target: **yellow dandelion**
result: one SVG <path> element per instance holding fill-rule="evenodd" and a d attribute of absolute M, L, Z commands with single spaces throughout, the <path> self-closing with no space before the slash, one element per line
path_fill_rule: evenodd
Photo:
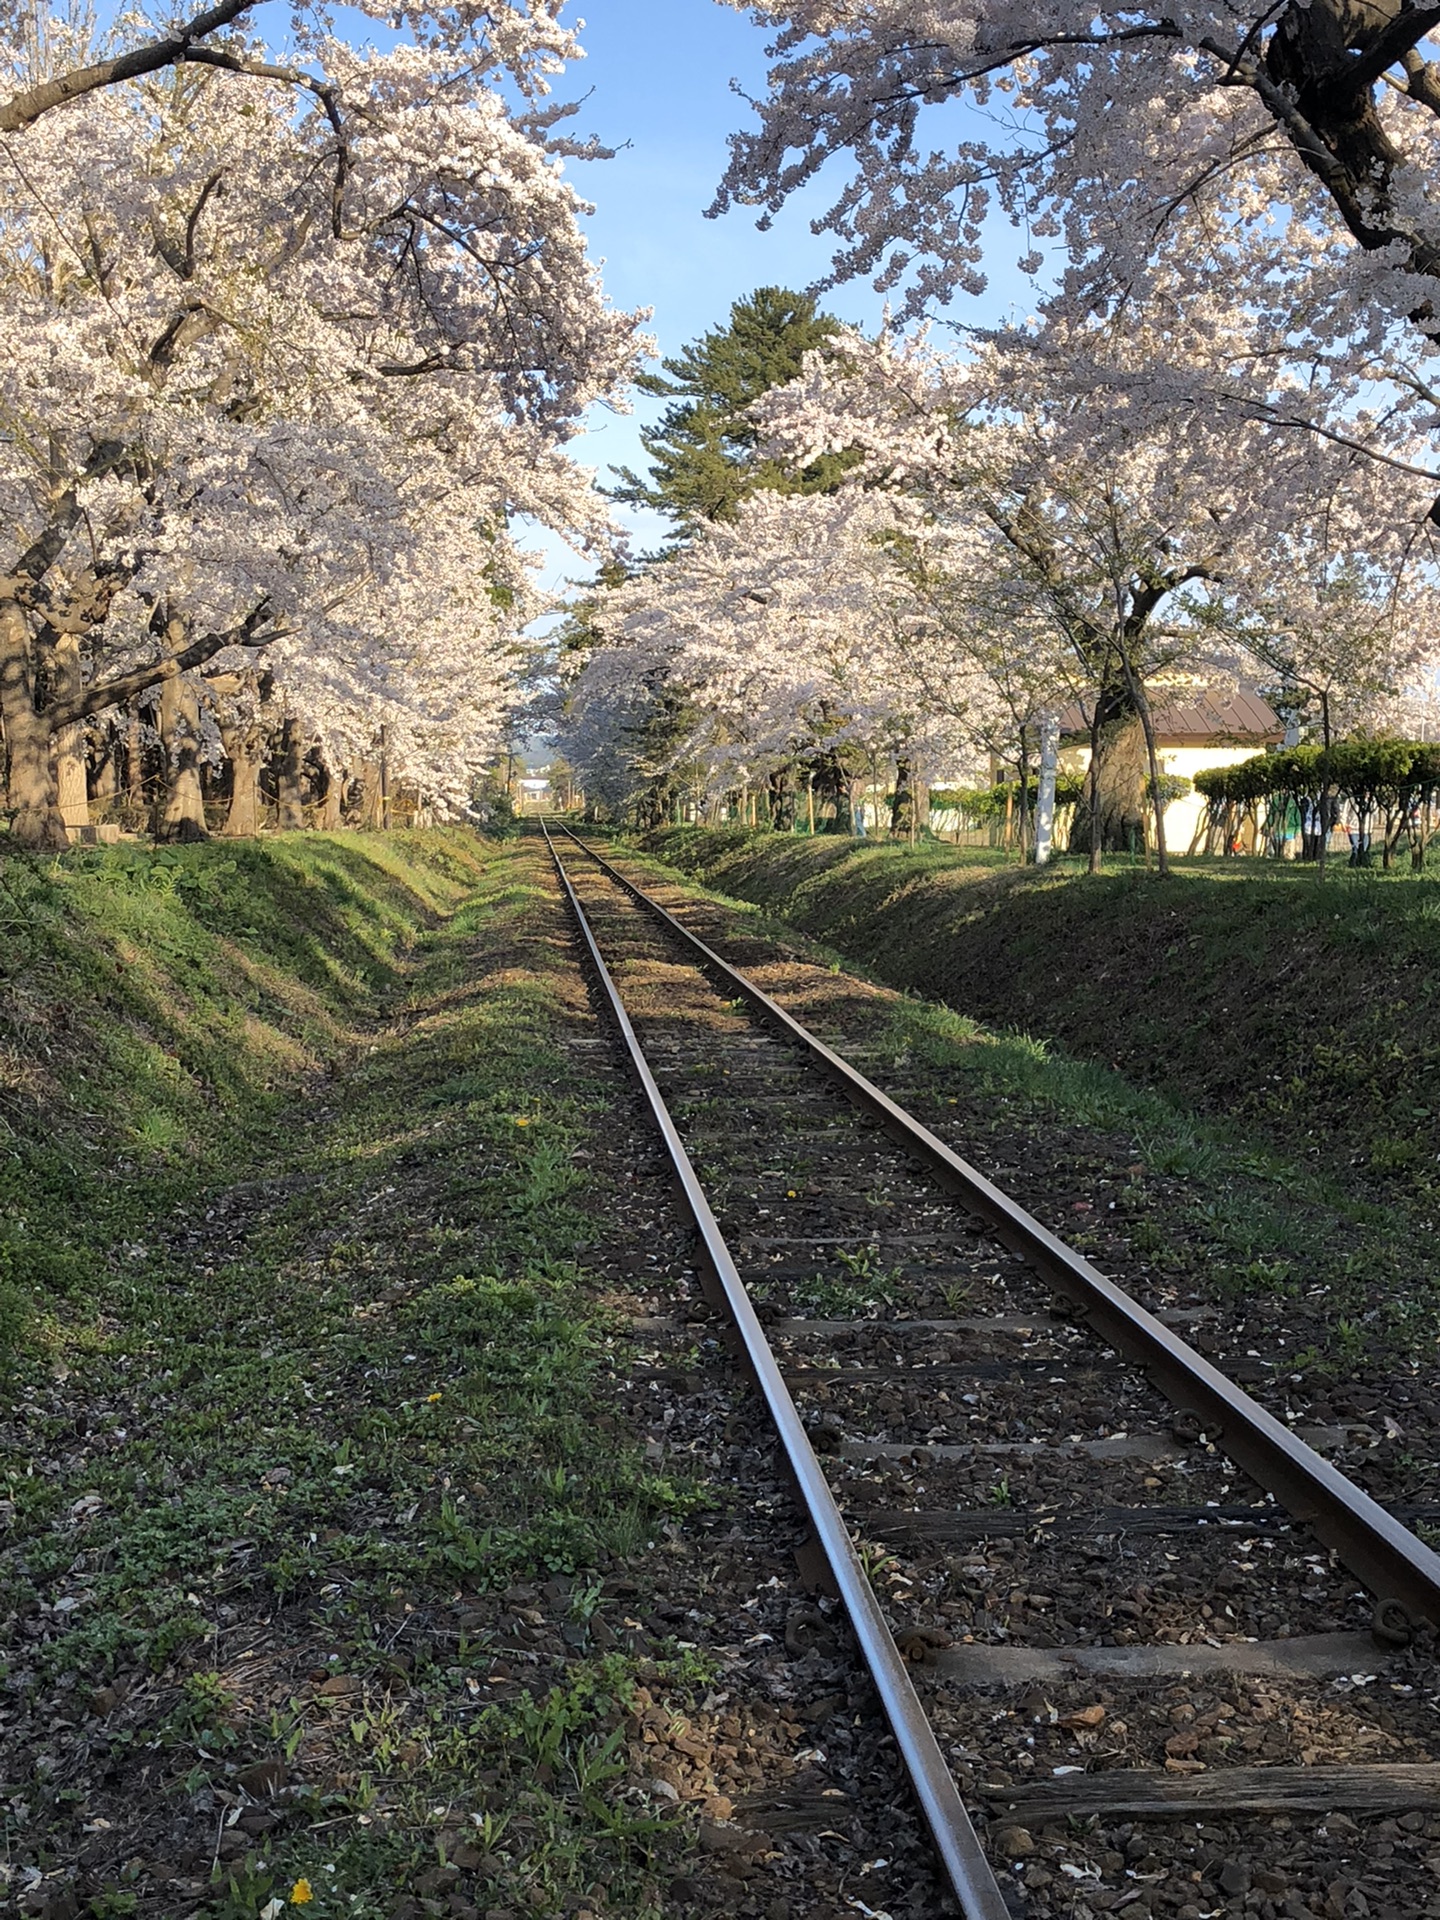
<path fill-rule="evenodd" d="M 521 1127 L 528 1126 L 531 1122 L 529 1116 L 516 1116 L 514 1124 Z"/>
<path fill-rule="evenodd" d="M 442 1392 L 436 1391 L 427 1396 L 427 1404 L 437 1404 L 443 1397 Z"/>
<path fill-rule="evenodd" d="M 289 1895 L 289 1904 L 302 1905 L 312 1902 L 314 1895 L 308 1879 L 301 1877 L 294 1884 Z"/>
<path fill-rule="evenodd" d="M 786 1197 L 792 1199 L 798 1197 L 797 1190 L 791 1189 L 792 1190 L 787 1190 Z"/>

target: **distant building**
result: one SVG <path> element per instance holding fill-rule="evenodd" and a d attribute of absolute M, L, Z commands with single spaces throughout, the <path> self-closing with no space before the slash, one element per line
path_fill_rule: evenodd
<path fill-rule="evenodd" d="M 1233 764 L 1285 740 L 1285 724 L 1254 688 L 1216 689 L 1204 685 L 1170 685 L 1149 688 L 1157 753 L 1162 773 L 1192 779 L 1201 770 Z M 1194 790 L 1168 803 L 1164 816 L 1166 845 L 1173 851 L 1184 852 L 1194 841 L 1205 812 L 1204 797 Z M 1086 720 L 1077 706 L 1061 713 L 1061 767 L 1082 778 L 1090 765 Z"/>
<path fill-rule="evenodd" d="M 545 810 L 549 800 L 550 784 L 548 778 L 541 776 L 525 776 L 515 782 L 520 812 L 540 812 Z"/>

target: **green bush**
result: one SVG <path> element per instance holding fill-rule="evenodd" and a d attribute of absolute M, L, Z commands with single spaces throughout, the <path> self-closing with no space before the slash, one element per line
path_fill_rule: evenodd
<path fill-rule="evenodd" d="M 1001 782 L 989 788 L 930 789 L 929 802 L 932 811 L 957 811 L 977 825 L 1004 819 L 1008 805 L 1012 813 L 1018 809 L 1020 783 L 1016 781 Z M 1056 774 L 1056 807 L 1061 809 L 1079 804 L 1084 796 L 1084 778 L 1062 771 Z M 1038 799 L 1038 778 L 1032 775 L 1027 784 L 1030 807 L 1034 809 Z M 1189 780 L 1181 780 L 1179 790 L 1189 792 Z"/>
<path fill-rule="evenodd" d="M 1328 748 L 1308 745 L 1259 754 L 1236 764 L 1197 773 L 1194 783 L 1215 812 L 1227 805 L 1246 808 L 1268 801 L 1319 802 L 1327 793 L 1349 803 L 1364 815 L 1408 812 L 1412 807 L 1440 799 L 1440 744 L 1385 738 L 1358 738 L 1335 742 Z"/>

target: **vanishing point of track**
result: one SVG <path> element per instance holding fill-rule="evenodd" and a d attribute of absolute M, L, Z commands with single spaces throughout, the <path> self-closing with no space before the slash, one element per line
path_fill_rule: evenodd
<path fill-rule="evenodd" d="M 1029 1532 L 1052 1555 L 1083 1536 L 1148 1535 L 1209 1559 L 1216 1530 L 1320 1543 L 1367 1589 L 1375 1642 L 1401 1646 L 1418 1624 L 1440 1622 L 1440 1558 L 1315 1449 L 1047 1229 L 566 827 L 564 849 L 586 855 L 585 905 L 547 828 L 546 839 L 603 999 L 660 1134 L 697 1239 L 706 1298 L 729 1315 L 874 1683 L 946 1874 L 967 1920 L 1007 1920 L 1009 1909 L 917 1690 L 914 1673 L 935 1660 L 931 1635 L 893 1627 L 841 1506 L 863 1515 L 867 1535 L 955 1544 Z M 750 1233 L 733 1253 L 685 1143 L 705 1159 L 717 1089 L 734 1110 L 768 1100 L 805 1119 L 827 1172 L 813 1247 L 849 1237 L 943 1260 L 949 1303 L 957 1270 L 986 1283 L 985 1313 L 926 1312 L 922 1272 L 919 1309 L 844 1322 L 774 1314 L 775 1289 L 798 1265 L 785 1251 L 805 1237 Z M 1198 1454 L 1194 1487 L 1223 1496 L 1177 1508 L 1107 1505 L 1103 1481 L 1112 1461 L 1144 1456 L 1146 1419 Z M 1209 1633 L 1176 1654 L 1322 1678 L 1356 1662 L 1357 1635 L 1331 1632 L 1271 1641 L 1239 1634 L 1229 1651 Z M 714 1008 L 708 1021 L 676 1004 L 631 1020 L 606 959 L 641 941 L 699 979 Z M 974 1462 L 988 1453 L 1017 1463 L 1023 1476 L 1050 1457 L 1085 1461 L 1086 1481 L 1050 1501 L 1026 1493 L 1027 1513 L 971 1507 Z M 1371 1810 L 1440 1807 L 1440 1765 L 1334 1771 L 1336 1801 Z M 899 1459 L 923 1462 L 938 1490 L 955 1474 L 949 1510 L 888 1513 L 865 1507 L 864 1469 Z M 1103 1369 L 1108 1439 L 1034 1437 L 1066 1376 L 1090 1378 Z M 770 1204 L 759 1209 L 762 1230 L 786 1196 L 775 1132 L 762 1130 L 740 1184 Z M 990 1431 L 1025 1433 L 1025 1444 L 937 1444 L 953 1408 L 1001 1414 Z M 1174 1816 L 1224 1803 L 1223 1772 L 1190 1777 L 1158 1776 Z M 1010 1648 L 970 1644 L 948 1657 L 966 1685 L 1005 1684 Z M 1286 1807 L 1281 1768 L 1245 1770 L 1248 1795 L 1263 1770 L 1260 1808 Z M 724 1123 L 718 1165 L 744 1159 L 745 1127 Z M 831 1364 L 796 1364 L 790 1353 L 816 1338 L 838 1350 Z M 1093 1641 L 1055 1656 L 1079 1666 L 1104 1659 Z M 1122 1672 L 1145 1672 L 1145 1647 L 1111 1655 Z M 1246 1601 L 1230 1581 L 1224 1614 L 1243 1627 Z M 877 1427 L 897 1437 L 846 1442 L 846 1429 Z"/>

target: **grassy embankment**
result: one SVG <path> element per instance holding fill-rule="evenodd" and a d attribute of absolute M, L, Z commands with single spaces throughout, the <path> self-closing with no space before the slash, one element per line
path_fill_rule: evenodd
<path fill-rule="evenodd" d="M 1273 1299 L 1318 1377 L 1432 1362 L 1440 1332 L 1440 1239 L 1436 1223 L 1435 1028 L 1426 953 L 1434 950 L 1440 897 L 1431 883 L 1366 891 L 1366 876 L 1307 894 L 1304 880 L 1185 875 L 1163 890 L 1138 875 L 1031 874 L 961 852 L 727 831 L 672 830 L 647 837 L 640 864 L 705 887 L 742 917 L 738 928 L 813 943 L 813 955 L 905 990 L 877 1039 L 893 1046 L 901 1083 L 908 1063 L 944 1073 L 964 1110 L 969 1148 L 985 1164 L 992 1139 L 1004 1165 L 1028 1169 L 1019 1189 L 1078 1248 L 1107 1264 L 1120 1230 L 1129 1256 L 1235 1306 Z M 1331 990 L 1297 1011 L 1290 979 L 1339 976 L 1351 998 Z M 1093 1181 L 1105 1188 L 1103 1213 L 1090 1214 Z"/>
<path fill-rule="evenodd" d="M 1071 1056 L 1108 1064 L 1190 1108 L 1230 1118 L 1273 1141 L 1279 1150 L 1360 1176 L 1373 1192 L 1428 1200 L 1440 1187 L 1440 880 L 1333 870 L 1322 883 L 1313 869 L 1247 861 L 1181 861 L 1168 885 L 1133 869 L 1091 877 L 1066 866 L 1044 872 L 1002 866 L 987 852 L 684 829 L 654 835 L 645 843 L 668 862 L 719 890 L 759 905 L 893 985 L 925 995 L 973 1017 L 1063 1047 Z"/>
<path fill-rule="evenodd" d="M 45 1920 L 125 1914 L 252 1920 L 303 1884 L 314 1915 L 413 1920 L 428 1912 L 654 1914 L 677 1843 L 618 1789 L 620 1707 L 640 1665 L 604 1645 L 592 1564 L 628 1554 L 693 1494 L 654 1476 L 606 1418 L 608 1307 L 576 1255 L 597 1233 L 573 1153 L 605 1110 L 557 1042 L 577 982 L 535 851 L 438 835 L 291 839 L 170 854 L 106 852 L 0 867 L 0 1249 L 8 1347 L 0 1602 L 9 1654 L 1 1743 L 11 1892 Z M 1275 971 L 1279 905 L 1261 948 L 1246 897 L 1267 881 L 1178 879 L 1168 897 L 1127 877 L 1092 883 L 992 874 L 950 853 L 734 836 L 666 837 L 665 851 L 735 894 L 749 892 L 878 973 L 976 1009 L 987 967 L 988 1015 L 1043 1032 L 1095 1002 L 1096 1059 L 1145 1061 L 1131 1005 L 1181 979 L 1151 1042 L 1161 1067 L 1230 964 L 1248 981 Z M 1174 1176 L 1240 1290 L 1325 1275 L 1327 1315 L 1379 1290 L 1421 1251 L 1385 1232 L 1386 1209 L 1326 1215 L 1305 1182 L 1113 1073 L 912 1000 L 888 1014 L 899 1054 L 933 1059 L 997 1111 L 1137 1137 L 1146 1166 Z M 1318 963 L 1353 989 L 1361 953 L 1388 983 L 1419 967 L 1430 887 L 1413 888 L 1405 937 L 1338 938 L 1388 910 L 1380 891 L 1344 881 L 1305 905 Z M 564 1620 L 564 1659 L 497 1660 L 493 1588 L 551 1575 L 540 1649 Z M 1126 1230 L 1167 1237 L 1142 1193 Z M 684 1693 L 688 1656 L 644 1682 Z"/>
<path fill-rule="evenodd" d="M 616 1791 L 620 1714 L 634 1662 L 589 1640 L 598 1589 L 582 1570 L 642 1544 L 657 1515 L 688 1504 L 607 1422 L 606 1310 L 575 1252 L 595 1236 L 571 1153 L 594 1125 L 600 1099 L 559 1055 L 554 1035 L 576 981 L 534 851 L 438 834 L 288 838 L 242 847 L 80 854 L 54 865 L 0 856 L 0 1278 L 6 1357 L 0 1576 L 7 1688 L 0 1728 L 9 1890 L 26 1913 L 250 1919 L 293 1897 L 317 1918 L 506 1910 L 651 1915 L 670 1838 Z M 497 1667 L 487 1590 L 576 1571 L 564 1667 Z"/>

